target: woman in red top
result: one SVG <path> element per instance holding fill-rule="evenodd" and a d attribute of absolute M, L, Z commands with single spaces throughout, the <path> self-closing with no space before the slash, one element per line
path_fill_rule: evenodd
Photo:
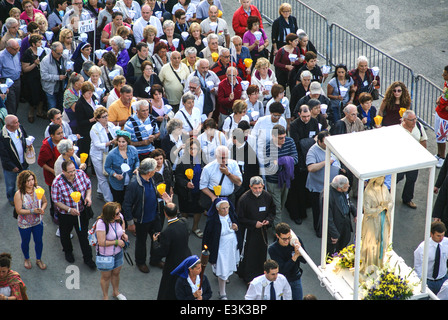
<path fill-rule="evenodd" d="M 232 23 L 233 29 L 235 34 L 243 38 L 245 32 L 248 31 L 247 26 L 247 18 L 250 16 L 257 16 L 260 21 L 260 29 L 263 29 L 262 18 L 260 13 L 258 9 L 253 5 L 251 5 L 251 0 L 239 0 L 242 6 L 236 10 L 233 16 Z"/>
<path fill-rule="evenodd" d="M 20 16 L 20 20 L 24 20 L 27 26 L 30 21 L 35 21 L 36 13 L 39 13 L 43 15 L 42 11 L 34 8 L 33 2 L 30 0 L 24 0 L 22 3 L 22 7 L 24 11 L 22 12 Z"/>

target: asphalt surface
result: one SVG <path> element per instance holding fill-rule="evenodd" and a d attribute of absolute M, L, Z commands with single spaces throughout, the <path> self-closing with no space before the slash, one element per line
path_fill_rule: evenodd
<path fill-rule="evenodd" d="M 400 0 L 394 2 L 394 7 L 389 7 L 388 1 L 376 1 L 381 11 L 381 26 L 379 31 L 364 30 L 358 27 L 358 21 L 349 17 L 357 16 L 357 12 L 365 13 L 366 1 L 325 1 L 311 0 L 306 3 L 326 16 L 351 30 L 356 29 L 357 33 L 373 43 L 390 50 L 395 49 L 394 55 L 404 62 L 408 62 L 423 74 L 439 79 L 440 70 L 446 60 L 446 54 L 439 49 L 448 47 L 446 41 L 439 41 L 447 37 L 438 37 L 436 32 L 431 39 L 425 36 L 425 32 L 446 30 L 446 19 L 437 19 L 446 16 L 447 9 L 443 2 L 436 6 L 424 5 L 430 1 L 412 2 Z M 12 269 L 18 271 L 27 286 L 30 299 L 35 300 L 100 300 L 102 296 L 100 285 L 100 272 L 91 270 L 83 263 L 76 233 L 73 238 L 75 263 L 71 265 L 65 261 L 59 239 L 55 234 L 58 227 L 51 220 L 47 211 L 44 220 L 44 249 L 42 259 L 49 267 L 44 272 L 36 266 L 33 241 L 30 245 L 31 260 L 33 264 L 31 271 L 24 268 L 17 222 L 12 216 L 12 209 L 5 196 L 5 187 L 2 171 L 0 173 L 0 252 L 10 252 L 13 257 Z M 413 251 L 423 239 L 428 175 L 428 170 L 421 170 L 417 181 L 414 200 L 418 208 L 413 210 L 403 205 L 400 198 L 403 182 L 397 184 L 394 239 L 393 248 L 406 262 L 409 266 L 413 266 Z M 120 290 L 129 300 L 156 300 L 162 270 L 152 266 L 149 274 L 143 274 L 134 266 L 125 263 L 121 271 Z M 300 226 L 291 221 L 287 213 L 283 214 L 284 219 L 302 239 L 309 255 L 316 264 L 320 265 L 320 256 L 321 240 L 316 237 L 312 227 L 312 215 L 309 208 L 308 217 Z M 334 300 L 322 285 L 309 265 L 303 265 L 302 285 L 304 294 L 313 294 L 320 300 Z M 47 121 L 37 118 L 33 125 L 27 122 L 27 104 L 20 104 L 18 114 L 21 123 L 29 134 L 37 138 L 34 145 L 38 153 Z M 230 300 L 243 300 L 247 288 L 237 275 L 232 275 L 227 286 L 227 294 Z M 232 35 L 231 17 L 238 4 L 234 1 L 223 1 L 224 17 L 227 21 Z M 92 176 L 93 204 L 94 212 L 98 216 L 104 203 L 96 198 L 96 178 Z M 211 282 L 213 293 L 213 301 L 217 299 L 218 284 L 209 265 L 205 271 Z M 192 233 L 188 244 L 194 254 L 200 255 L 201 241 Z M 29 166 L 37 175 L 39 184 L 44 185 L 43 170 L 36 164 Z M 410 48 L 404 46 L 398 41 L 395 46 L 393 39 L 402 38 L 411 40 L 410 36 L 420 38 L 420 42 L 409 41 Z M 436 148 L 433 131 L 427 130 L 428 138 L 428 148 L 433 154 Z M 131 247 L 129 252 L 133 257 L 135 238 L 130 236 Z M 419 12 L 418 16 L 409 16 L 409 12 Z M 204 229 L 205 218 L 202 217 L 200 225 Z M 270 33 L 270 27 L 266 23 L 266 31 Z M 426 18 L 435 15 L 431 20 Z"/>

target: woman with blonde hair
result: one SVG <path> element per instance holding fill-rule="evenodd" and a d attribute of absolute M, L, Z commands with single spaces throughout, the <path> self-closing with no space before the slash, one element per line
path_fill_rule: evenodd
<path fill-rule="evenodd" d="M 125 232 L 125 224 L 123 215 L 121 213 L 121 207 L 119 203 L 115 202 L 108 202 L 103 206 L 102 213 L 98 218 L 96 224 L 96 234 L 98 242 L 97 251 L 97 257 L 100 256 L 114 256 L 112 265 L 108 266 L 99 265 L 97 269 L 101 271 L 101 276 L 100 283 L 103 294 L 103 299 L 108 300 L 109 285 L 112 284 L 113 293 L 113 297 L 119 300 L 126 300 L 125 296 L 119 292 L 120 273 L 123 263 L 123 250 L 129 238 Z"/>
<path fill-rule="evenodd" d="M 65 28 L 60 31 L 59 38 L 59 42 L 61 42 L 63 46 L 63 48 L 65 52 L 64 57 L 68 60 L 70 60 L 77 47 L 75 42 L 74 39 L 74 34 L 72 30 Z"/>
<path fill-rule="evenodd" d="M 154 50 L 155 46 L 160 40 L 160 39 L 157 35 L 157 28 L 152 25 L 148 25 L 144 27 L 143 32 L 143 39 L 142 41 L 147 43 L 149 51 L 149 55 L 147 56 L 151 57 L 154 53 Z"/>
<path fill-rule="evenodd" d="M 201 34 L 201 28 L 199 23 L 197 22 L 192 22 L 188 30 L 189 35 L 187 39 L 185 40 L 185 44 L 187 48 L 192 47 L 196 48 L 196 49 L 198 53 L 202 51 L 205 47 L 203 40 L 206 37 Z"/>

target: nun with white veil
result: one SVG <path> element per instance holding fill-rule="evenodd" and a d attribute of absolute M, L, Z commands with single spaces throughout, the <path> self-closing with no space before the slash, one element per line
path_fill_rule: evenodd
<path fill-rule="evenodd" d="M 242 248 L 242 244 L 237 217 L 233 204 L 225 197 L 221 198 L 217 197 L 207 214 L 207 220 L 204 232 L 203 240 L 202 244 L 207 246 L 210 253 L 209 262 L 212 266 L 213 273 L 218 277 L 219 295 L 219 300 L 227 300 L 226 289 L 226 284 L 230 276 L 237 271 L 237 266 L 240 259 L 240 253 Z"/>

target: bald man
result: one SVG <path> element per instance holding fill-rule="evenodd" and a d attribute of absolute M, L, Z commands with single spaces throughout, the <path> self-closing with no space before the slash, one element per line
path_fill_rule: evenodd
<path fill-rule="evenodd" d="M 14 115 L 7 115 L 5 118 L 5 124 L 2 129 L 0 137 L 0 157 L 2 164 L 7 196 L 9 203 L 14 207 L 14 195 L 16 191 L 16 180 L 18 173 L 28 168 L 28 164 L 25 159 L 26 143 L 27 134 L 24 129 L 20 124 L 18 118 Z"/>

